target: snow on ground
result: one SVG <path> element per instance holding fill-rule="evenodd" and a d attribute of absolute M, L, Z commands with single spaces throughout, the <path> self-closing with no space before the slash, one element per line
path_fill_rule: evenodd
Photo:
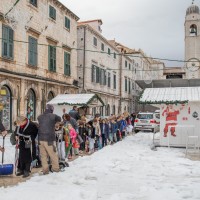
<path fill-rule="evenodd" d="M 102 150 L 97 152 L 91 156 L 81 157 L 70 164 L 70 166 L 65 172 L 55 173 L 44 176 L 36 174 L 29 180 L 14 187 L 0 188 L 0 199 L 13 200 L 18 198 L 21 200 L 33 200 L 37 199 L 46 200 L 180 200 L 184 199 L 191 200 L 200 199 L 200 161 L 192 161 L 184 157 L 184 149 L 164 148 L 158 148 L 158 152 L 150 150 L 150 146 L 151 142 L 150 133 L 140 133 L 136 135 L 128 137 L 123 141 L 111 146 L 108 146 Z M 9 144 L 7 144 L 7 154 L 12 153 L 9 149 Z M 7 161 L 12 161 L 13 155 L 9 160 L 6 155 Z"/>

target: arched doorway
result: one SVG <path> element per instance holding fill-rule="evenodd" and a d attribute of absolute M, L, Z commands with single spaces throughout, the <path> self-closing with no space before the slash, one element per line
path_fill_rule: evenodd
<path fill-rule="evenodd" d="M 51 90 L 48 94 L 48 98 L 47 96 L 48 100 L 47 102 L 51 101 L 54 97 L 54 94 Z"/>
<path fill-rule="evenodd" d="M 12 96 L 11 91 L 9 87 L 5 85 L 3 85 L 0 89 L 0 118 L 6 129 L 7 130 L 12 130 Z"/>
<path fill-rule="evenodd" d="M 29 89 L 27 96 L 27 118 L 32 121 L 36 120 L 35 119 L 36 103 L 36 96 L 34 91 L 32 90 L 34 89 Z"/>

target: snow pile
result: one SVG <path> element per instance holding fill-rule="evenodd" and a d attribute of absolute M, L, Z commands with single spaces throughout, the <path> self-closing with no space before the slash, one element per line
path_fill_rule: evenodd
<path fill-rule="evenodd" d="M 187 199 L 191 200 L 200 199 L 200 183 L 199 179 L 200 175 L 200 161 L 190 161 L 184 157 L 184 149 L 158 148 L 158 151 L 150 151 L 151 134 L 147 133 L 140 133 L 135 136 L 128 137 L 123 141 L 103 149 L 90 156 L 80 158 L 71 163 L 69 168 L 67 168 L 65 172 L 55 173 L 45 176 L 36 175 L 28 181 L 17 186 L 8 188 L 0 187 L 0 195 L 1 199 L 10 200 L 15 200 L 18 196 L 20 200 L 33 200 L 37 199 L 48 200 L 132 200 L 176 200 Z"/>

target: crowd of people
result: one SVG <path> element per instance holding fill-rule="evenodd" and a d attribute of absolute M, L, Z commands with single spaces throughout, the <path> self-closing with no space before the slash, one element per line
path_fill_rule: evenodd
<path fill-rule="evenodd" d="M 36 123 L 31 121 L 26 117 L 22 116 L 18 117 L 15 123 L 16 128 L 14 134 L 16 145 L 16 150 L 19 150 L 19 155 L 16 159 L 16 175 L 26 177 L 30 176 L 30 169 L 33 167 L 42 167 L 42 172 L 44 175 L 50 172 L 59 172 L 61 167 L 60 167 L 59 163 L 65 163 L 77 156 L 87 154 L 91 154 L 103 148 L 108 145 L 111 145 L 122 140 L 127 134 L 131 134 L 133 129 L 134 117 L 128 114 L 127 112 L 122 115 L 117 115 L 119 116 L 112 115 L 107 118 L 103 118 L 97 113 L 91 121 L 84 116 L 80 116 L 76 106 L 68 113 L 64 113 L 62 117 L 53 113 L 54 109 L 52 105 L 48 104 L 44 113 L 39 116 Z M 1 123 L 0 122 L 0 129 L 3 135 L 7 134 Z M 1 151 L 5 150 L 0 146 Z"/>

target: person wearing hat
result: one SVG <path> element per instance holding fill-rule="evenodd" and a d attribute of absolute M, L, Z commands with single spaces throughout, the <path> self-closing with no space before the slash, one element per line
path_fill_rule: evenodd
<path fill-rule="evenodd" d="M 17 125 L 15 135 L 18 139 L 19 147 L 19 164 L 17 167 L 17 174 L 15 175 L 19 176 L 23 175 L 23 178 L 25 178 L 29 176 L 30 174 L 31 162 L 36 160 L 36 150 L 35 139 L 38 133 L 38 129 L 35 123 L 31 122 L 27 117 L 23 116 L 18 116 L 16 122 Z"/>
<path fill-rule="evenodd" d="M 60 171 L 59 166 L 58 156 L 56 148 L 56 144 L 55 125 L 59 122 L 61 122 L 61 117 L 55 114 L 53 114 L 54 109 L 53 105 L 47 103 L 45 112 L 39 116 L 38 117 L 39 128 L 38 133 L 39 146 L 42 164 L 43 172 L 44 175 L 49 173 L 48 157 L 50 157 L 51 165 L 52 163 L 52 168 L 51 170 L 55 172 L 59 172 Z"/>
<path fill-rule="evenodd" d="M 7 131 L 5 129 L 4 124 L 3 126 L 1 119 L 0 121 L 0 131 L 3 137 L 5 137 L 7 133 Z M 3 152 L 4 150 L 4 148 L 0 146 L 0 151 Z"/>

